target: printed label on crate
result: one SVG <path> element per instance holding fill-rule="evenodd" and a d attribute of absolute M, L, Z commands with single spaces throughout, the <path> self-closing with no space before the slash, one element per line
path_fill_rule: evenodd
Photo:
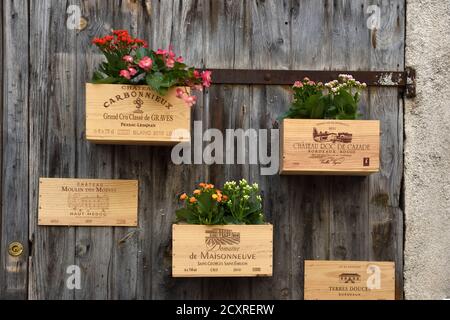
<path fill-rule="evenodd" d="M 175 88 L 171 89 L 164 97 L 151 90 L 147 85 L 134 85 L 118 84 L 108 85 L 86 84 L 86 136 L 88 140 L 95 141 L 129 142 L 143 143 L 147 142 L 176 143 L 182 141 L 189 141 L 190 119 L 190 110 L 182 99 L 177 98 L 175 94 Z"/>
<path fill-rule="evenodd" d="M 39 201 L 38 224 L 43 225 L 88 226 L 137 226 L 138 181 L 134 180 L 105 180 L 83 179 L 59 179 L 41 178 L 39 186 Z"/>
<path fill-rule="evenodd" d="M 304 295 L 306 300 L 391 300 L 395 299 L 395 266 L 394 262 L 368 262 L 346 261 L 305 261 L 305 282 Z"/>
<path fill-rule="evenodd" d="M 283 135 L 283 161 L 282 166 L 283 170 L 316 171 L 324 170 L 349 171 L 374 172 L 378 170 L 379 162 L 379 121 L 373 121 L 305 120 L 290 120 L 284 120 Z"/>
<path fill-rule="evenodd" d="M 272 276 L 272 265 L 273 229 L 271 225 L 249 226 L 213 226 L 173 225 L 173 277 L 205 276 L 209 277 L 230 276 Z"/>

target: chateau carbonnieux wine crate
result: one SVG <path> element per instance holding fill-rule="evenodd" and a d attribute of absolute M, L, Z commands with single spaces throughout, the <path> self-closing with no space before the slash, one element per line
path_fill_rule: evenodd
<path fill-rule="evenodd" d="M 176 88 L 172 88 L 164 97 L 151 90 L 149 86 L 143 85 L 138 86 L 126 84 L 86 84 L 86 139 L 94 143 L 115 144 L 138 144 L 161 145 L 172 145 L 182 142 L 188 142 L 190 138 L 191 116 L 191 110 L 182 99 L 176 98 Z M 189 91 L 189 88 L 182 88 Z"/>
<path fill-rule="evenodd" d="M 335 175 L 368 175 L 379 171 L 380 133 L 380 122 L 376 120 L 319 120 L 283 119 L 281 134 L 281 149 L 280 156 L 281 174 L 312 174 Z"/>
<path fill-rule="evenodd" d="M 272 276 L 273 262 L 273 225 L 237 225 L 215 226 L 174 224 L 173 229 L 173 236 L 172 273 L 173 277 L 241 277 Z"/>

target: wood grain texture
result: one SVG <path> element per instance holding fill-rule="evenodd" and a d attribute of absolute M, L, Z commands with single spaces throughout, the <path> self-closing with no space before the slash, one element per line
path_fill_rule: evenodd
<path fill-rule="evenodd" d="M 138 180 L 115 180 L 93 179 L 73 179 L 41 178 L 39 182 L 39 200 L 38 225 L 43 226 L 125 226 L 136 227 L 138 223 L 137 218 L 138 199 L 137 195 L 138 185 Z"/>
<path fill-rule="evenodd" d="M 394 262 L 356 261 L 305 261 L 305 300 L 395 300 L 395 266 Z"/>
<path fill-rule="evenodd" d="M 28 110 L 29 104 L 28 98 L 29 68 L 28 60 L 29 56 L 28 47 L 28 1 L 15 0 L 17 1 L 3 2 L 3 58 L 2 77 L 3 81 L 2 124 L 2 200 L 1 221 L 0 225 L 2 229 L 0 233 L 2 247 L 0 259 L 0 297 L 7 299 L 22 299 L 26 297 L 28 265 L 28 212 L 29 208 L 28 197 L 29 186 L 28 182 L 29 136 L 28 122 L 29 118 Z M 24 248 L 23 254 L 17 257 L 13 257 L 8 254 L 8 247 L 11 242 L 21 242 Z"/>
<path fill-rule="evenodd" d="M 369 90 L 370 110 L 370 117 L 381 121 L 381 164 L 380 173 L 372 175 L 369 179 L 368 209 L 369 213 L 369 245 L 368 252 L 370 260 L 381 260 L 396 261 L 396 299 L 403 299 L 403 253 L 404 215 L 401 203 L 403 171 L 403 100 L 399 95 L 398 91 L 387 88 L 378 88 Z M 405 0 L 385 1 L 380 7 L 381 23 L 380 30 L 371 30 L 373 40 L 370 49 L 370 69 L 375 70 L 404 70 L 404 55 L 398 52 L 404 52 L 405 14 Z"/>
<path fill-rule="evenodd" d="M 183 100 L 176 97 L 176 90 L 180 89 L 190 94 L 190 88 L 173 88 L 164 96 L 159 95 L 147 86 L 137 86 L 110 84 L 106 85 L 101 85 L 86 83 L 86 138 L 89 142 L 111 144 L 138 144 L 161 145 L 174 145 L 181 142 L 188 142 L 190 137 L 191 117 L 191 109 L 187 107 Z"/>
<path fill-rule="evenodd" d="M 173 237 L 172 266 L 172 277 L 271 277 L 273 266 L 273 225 L 202 226 L 174 224 L 172 228 Z"/>
<path fill-rule="evenodd" d="M 298 187 L 293 184 L 288 186 L 281 176 L 275 175 L 260 175 L 265 165 L 250 165 L 250 181 L 259 183 L 264 199 L 264 210 L 270 222 L 274 224 L 274 277 L 265 279 L 252 279 L 252 286 L 251 290 L 252 298 L 273 299 L 288 299 L 292 298 L 297 285 L 292 282 L 292 246 L 291 235 L 297 232 L 292 229 L 291 220 L 292 214 L 291 201 L 286 201 L 290 192 L 297 192 Z M 257 1 L 249 1 L 251 28 L 251 68 L 258 69 L 278 69 L 285 70 L 291 68 L 291 53 L 292 39 L 290 22 L 292 1 Z M 255 86 L 251 86 L 250 127 L 256 129 L 278 130 L 277 121 L 278 116 L 286 110 L 290 102 L 290 92 L 287 88 L 279 86 Z M 269 146 L 259 145 L 259 149 L 272 156 L 272 161 L 276 163 L 277 148 L 269 142 L 276 138 L 274 130 L 267 134 Z"/>
<path fill-rule="evenodd" d="M 280 174 L 352 175 L 368 175 L 379 171 L 380 123 L 376 120 L 319 120 L 283 119 L 280 139 L 281 148 L 280 157 Z"/>
<path fill-rule="evenodd" d="M 2 3 L 4 65 L 20 65 L 20 73 L 14 68 L 2 68 L 3 92 L 3 146 L 1 242 L 0 251 L 0 297 L 27 297 L 31 299 L 242 299 L 303 299 L 304 259 L 365 260 L 396 261 L 396 298 L 403 298 L 402 269 L 403 214 L 400 201 L 401 193 L 403 138 L 402 104 L 396 89 L 372 88 L 362 97 L 361 110 L 364 118 L 381 120 L 381 172 L 368 177 L 261 176 L 261 165 L 234 165 L 212 164 L 173 165 L 168 147 L 95 145 L 85 141 L 85 84 L 102 58 L 99 51 L 90 43 L 92 37 L 106 35 L 112 28 L 125 29 L 150 42 L 152 48 L 168 48 L 169 44 L 191 64 L 200 67 L 335 70 L 404 70 L 404 0 L 378 1 L 382 17 L 380 30 L 369 30 L 366 25 L 370 0 L 248 0 L 244 1 L 170 0 L 148 2 L 129 0 L 24 1 L 16 0 Z M 171 277 L 171 227 L 179 204 L 176 196 L 204 180 L 219 184 L 226 180 L 244 178 L 260 184 L 264 197 L 264 207 L 268 220 L 274 224 L 274 266 L 272 278 L 232 279 L 175 279 Z M 115 179 L 139 179 L 139 227 L 66 228 L 37 226 L 39 177 Z M 290 88 L 278 86 L 227 85 L 213 86 L 203 93 L 196 93 L 199 99 L 192 113 L 193 120 L 202 120 L 203 129 L 278 129 L 277 117 L 288 108 L 292 97 Z M 4 272 L 7 243 L 17 237 L 23 241 L 28 252 L 20 258 L 19 271 L 12 276 Z M 66 28 L 67 7 L 78 4 L 88 23 L 84 30 Z M 69 265 L 79 265 L 82 271 L 82 290 L 69 290 L 65 284 Z M 26 276 L 27 260 L 30 266 L 28 280 Z"/>

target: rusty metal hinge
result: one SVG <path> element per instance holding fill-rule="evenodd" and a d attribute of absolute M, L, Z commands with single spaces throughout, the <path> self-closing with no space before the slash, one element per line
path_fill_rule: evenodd
<path fill-rule="evenodd" d="M 415 69 L 410 67 L 406 67 L 405 69 L 406 79 L 405 92 L 405 96 L 408 98 L 412 98 L 416 97 L 416 71 Z"/>

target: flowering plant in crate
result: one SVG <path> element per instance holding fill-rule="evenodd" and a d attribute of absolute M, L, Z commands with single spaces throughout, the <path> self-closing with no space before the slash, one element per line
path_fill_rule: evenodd
<path fill-rule="evenodd" d="M 360 92 L 368 85 L 355 80 L 352 75 L 342 74 L 337 79 L 325 84 L 313 81 L 306 77 L 301 81 L 296 81 L 293 86 L 294 100 L 291 107 L 281 118 L 302 119 L 328 119 L 353 120 L 358 118 L 358 106 L 360 99 Z"/>
<path fill-rule="evenodd" d="M 262 198 L 259 192 L 259 187 L 256 183 L 251 185 L 244 179 L 238 182 L 230 181 L 225 183 L 222 190 L 215 188 L 213 184 L 200 183 L 198 189 L 194 190 L 192 196 L 185 193 L 180 196 L 180 200 L 184 202 L 184 208 L 177 210 L 177 222 L 185 222 L 189 224 L 214 225 L 243 224 L 250 224 L 255 225 L 264 223 L 264 217 L 262 209 Z"/>
<path fill-rule="evenodd" d="M 209 87 L 211 83 L 211 71 L 199 71 L 192 67 L 188 67 L 181 56 L 177 56 L 170 46 L 168 50 L 159 49 L 156 51 L 148 48 L 148 44 L 144 40 L 131 37 L 127 30 L 115 30 L 111 34 L 101 38 L 96 38 L 92 41 L 101 51 L 104 55 L 106 59 L 94 73 L 92 82 L 96 84 L 130 84 L 139 85 L 146 84 L 163 97 L 171 87 L 189 87 L 196 90 L 203 90 L 204 87 Z M 196 97 L 192 95 L 186 90 L 178 88 L 176 93 L 177 97 L 184 100 L 189 107 L 196 103 Z"/>
<path fill-rule="evenodd" d="M 280 174 L 315 174 L 338 175 L 367 175 L 379 171 L 379 144 L 380 122 L 376 120 L 359 120 L 358 106 L 361 92 L 367 85 L 356 80 L 349 74 L 340 74 L 337 79 L 324 84 L 320 82 L 315 82 L 307 78 L 295 82 L 293 87 L 294 97 L 291 107 L 282 117 L 281 131 Z"/>

